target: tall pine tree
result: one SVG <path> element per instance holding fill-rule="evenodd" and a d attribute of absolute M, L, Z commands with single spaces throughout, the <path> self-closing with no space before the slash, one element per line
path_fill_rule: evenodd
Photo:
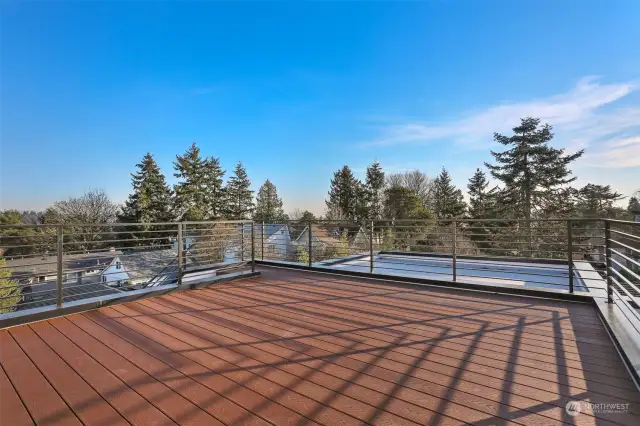
<path fill-rule="evenodd" d="M 207 160 L 201 157 L 200 150 L 194 141 L 189 148 L 182 156 L 177 155 L 174 163 L 175 177 L 182 179 L 174 185 L 175 199 L 175 205 L 178 219 L 183 220 L 204 220 L 208 217 L 207 195 L 205 192 L 205 178 L 206 180 L 205 165 Z"/>
<path fill-rule="evenodd" d="M 234 170 L 233 174 L 229 179 L 226 186 L 226 193 L 227 201 L 226 214 L 229 219 L 249 219 L 254 208 L 253 197 L 253 192 L 250 188 L 251 183 L 249 179 L 245 167 L 239 161 Z"/>
<path fill-rule="evenodd" d="M 152 222 L 166 222 L 174 219 L 171 209 L 172 197 L 171 189 L 166 183 L 165 178 L 158 166 L 151 153 L 147 153 L 140 163 L 136 164 L 137 171 L 131 174 L 133 190 L 126 201 L 118 218 L 121 222 L 149 223 Z"/>
<path fill-rule="evenodd" d="M 588 184 L 578 191 L 578 201 L 577 206 L 579 213 L 585 216 L 589 217 L 616 216 L 613 213 L 614 207 L 614 203 L 626 197 L 616 191 L 612 191 L 609 185 L 606 186 L 593 184 Z"/>
<path fill-rule="evenodd" d="M 257 195 L 255 212 L 254 213 L 254 221 L 262 221 L 270 223 L 275 223 L 282 222 L 285 218 L 282 201 L 279 197 L 275 186 L 268 178 L 260 188 Z"/>
<path fill-rule="evenodd" d="M 479 167 L 471 178 L 470 178 L 467 186 L 469 198 L 468 213 L 469 217 L 473 219 L 481 219 L 489 217 L 492 203 L 492 193 L 488 189 L 489 183 L 484 172 Z"/>
<path fill-rule="evenodd" d="M 330 184 L 329 197 L 326 201 L 327 210 L 337 219 L 342 219 L 353 220 L 357 218 L 362 203 L 363 191 L 361 191 L 361 183 L 353 174 L 349 167 L 346 164 L 343 168 L 335 172 Z"/>
<path fill-rule="evenodd" d="M 434 182 L 434 207 L 436 218 L 441 219 L 449 219 L 461 216 L 464 212 L 466 207 L 461 190 L 456 188 L 454 184 L 451 181 L 451 177 L 446 169 L 443 167 L 441 172 Z"/>
<path fill-rule="evenodd" d="M 567 185 L 575 180 L 568 167 L 570 163 L 582 156 L 582 150 L 572 154 L 565 154 L 564 149 L 552 148 L 549 144 L 553 137 L 551 125 L 546 124 L 541 127 L 539 118 L 528 117 L 521 120 L 521 124 L 513 128 L 514 136 L 505 136 L 498 133 L 493 134 L 495 141 L 510 148 L 502 152 L 491 152 L 497 164 L 484 163 L 495 178 L 504 184 L 500 193 L 501 205 L 508 205 L 515 218 L 527 219 L 527 227 L 532 217 L 562 212 L 566 210 L 568 200 L 564 195 Z"/>
<path fill-rule="evenodd" d="M 223 179 L 225 171 L 221 169 L 219 158 L 213 157 L 205 158 L 203 165 L 203 191 L 205 206 L 205 218 L 208 220 L 214 220 L 219 219 L 223 216 L 226 205 L 226 198 L 225 189 L 223 185 Z"/>
<path fill-rule="evenodd" d="M 377 220 L 382 218 L 384 205 L 383 202 L 383 194 L 385 178 L 385 175 L 379 162 L 375 161 L 371 166 L 367 167 L 366 176 L 366 181 L 365 185 L 367 193 L 368 203 L 368 218 L 372 220 Z"/>

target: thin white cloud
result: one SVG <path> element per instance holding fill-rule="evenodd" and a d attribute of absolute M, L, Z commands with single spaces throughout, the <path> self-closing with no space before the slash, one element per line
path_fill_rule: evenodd
<path fill-rule="evenodd" d="M 432 123 L 415 121 L 383 126 L 381 134 L 375 141 L 364 144 L 368 147 L 426 143 L 437 140 L 448 140 L 474 148 L 486 148 L 493 145 L 493 132 L 507 132 L 525 116 L 539 117 L 543 122 L 552 124 L 557 135 L 562 135 L 567 145 L 588 146 L 590 140 L 611 136 L 623 131 L 640 129 L 640 107 L 620 109 L 612 112 L 603 111 L 603 107 L 613 104 L 640 88 L 636 82 L 601 84 L 596 77 L 585 77 L 573 89 L 565 93 L 526 102 L 507 102 L 465 115 L 458 119 Z"/>

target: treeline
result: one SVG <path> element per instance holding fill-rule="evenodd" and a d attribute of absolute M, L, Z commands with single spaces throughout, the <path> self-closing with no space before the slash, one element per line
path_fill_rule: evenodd
<path fill-rule="evenodd" d="M 464 199 L 462 191 L 453 184 L 449 172 L 443 167 L 439 175 L 433 180 L 425 172 L 416 171 L 386 175 L 377 161 L 367 168 L 364 182 L 356 178 L 350 168 L 346 165 L 334 173 L 326 202 L 328 218 L 354 221 L 386 219 L 446 219 L 459 218 L 482 219 L 519 219 L 530 220 L 547 218 L 578 217 L 603 217 L 628 219 L 640 212 L 640 204 L 637 196 L 630 197 L 627 209 L 619 207 L 615 203 L 625 198 L 608 185 L 588 184 L 581 188 L 575 188 L 571 185 L 576 179 L 569 166 L 585 152 L 567 153 L 550 145 L 553 135 L 551 126 L 547 124 L 541 125 L 540 120 L 535 118 L 524 118 L 509 137 L 495 132 L 493 140 L 506 147 L 504 151 L 491 151 L 493 162 L 484 164 L 484 168 L 478 168 L 467 184 L 468 203 Z M 490 185 L 490 176 L 496 184 Z"/>
<path fill-rule="evenodd" d="M 435 179 L 420 170 L 402 173 L 386 174 L 378 162 L 367 167 L 365 181 L 358 180 L 347 165 L 335 172 L 330 182 L 324 219 L 355 221 L 385 219 L 441 219 L 462 218 L 485 219 L 527 219 L 573 217 L 598 217 L 629 218 L 640 213 L 638 195 L 630 197 L 626 210 L 615 205 L 625 197 L 607 185 L 588 184 L 581 188 L 573 188 L 575 178 L 570 167 L 584 152 L 569 153 L 549 145 L 553 138 L 552 127 L 535 118 L 525 118 L 514 128 L 511 136 L 494 133 L 494 140 L 505 147 L 504 151 L 492 152 L 493 161 L 476 170 L 467 185 L 468 202 L 464 199 L 462 190 L 454 185 L 447 169 L 443 167 Z M 70 223 L 142 223 L 231 219 L 252 219 L 257 221 L 278 222 L 289 220 L 313 220 L 317 217 L 308 211 L 295 210 L 288 215 L 284 213 L 282 201 L 274 184 L 267 178 L 255 196 L 244 164 L 239 161 L 225 182 L 226 171 L 222 169 L 219 158 L 212 156 L 203 156 L 195 141 L 182 155 L 177 155 L 173 165 L 173 175 L 179 180 L 171 187 L 150 152 L 145 155 L 131 175 L 132 191 L 122 207 L 112 202 L 103 190 L 92 190 L 81 196 L 56 202 L 42 213 L 8 210 L 0 213 L 0 224 Z M 490 186 L 490 177 L 496 184 Z"/>

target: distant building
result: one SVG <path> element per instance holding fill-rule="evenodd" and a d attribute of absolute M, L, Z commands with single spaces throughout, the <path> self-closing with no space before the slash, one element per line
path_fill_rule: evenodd
<path fill-rule="evenodd" d="M 261 251 L 264 244 L 264 258 L 283 260 L 290 259 L 295 255 L 295 248 L 291 236 L 289 225 L 285 224 L 264 224 L 264 230 L 262 224 L 255 224 L 254 235 L 257 245 L 258 243 L 257 251 Z"/>

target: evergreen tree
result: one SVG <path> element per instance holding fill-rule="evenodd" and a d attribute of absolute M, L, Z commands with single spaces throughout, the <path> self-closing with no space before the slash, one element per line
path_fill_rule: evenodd
<path fill-rule="evenodd" d="M 564 187 L 575 180 L 567 166 L 583 154 L 582 150 L 576 153 L 566 155 L 563 149 L 552 148 L 548 144 L 553 138 L 552 127 L 547 124 L 540 126 L 540 119 L 528 117 L 521 120 L 521 124 L 513 128 L 514 136 L 505 136 L 498 133 L 494 134 L 494 141 L 511 148 L 502 152 L 491 151 L 497 165 L 485 163 L 492 176 L 504 184 L 500 194 L 502 204 L 513 208 L 513 213 L 516 218 L 525 218 L 529 227 L 529 221 L 536 212 L 541 214 L 564 211 L 562 204 L 568 201 L 563 193 Z"/>
<path fill-rule="evenodd" d="M 488 218 L 491 208 L 493 195 L 491 191 L 487 190 L 489 183 L 484 172 L 478 168 L 473 176 L 470 178 L 467 186 L 469 198 L 468 214 L 470 218 L 477 219 Z"/>
<path fill-rule="evenodd" d="M 384 191 L 384 218 L 392 220 L 407 219 L 429 219 L 433 217 L 432 213 L 428 209 L 424 207 L 418 195 L 412 189 L 402 186 L 391 186 Z"/>
<path fill-rule="evenodd" d="M 365 185 L 367 193 L 368 205 L 368 218 L 372 220 L 377 220 L 382 218 L 383 210 L 384 206 L 383 201 L 383 192 L 385 179 L 385 175 L 379 162 L 375 162 L 367 168 L 366 175 L 366 181 Z"/>
<path fill-rule="evenodd" d="M 275 223 L 282 222 L 285 218 L 282 200 L 278 197 L 277 190 L 274 184 L 267 179 L 258 191 L 254 216 L 254 221 L 262 221 L 270 223 Z"/>
<path fill-rule="evenodd" d="M 593 217 L 610 216 L 613 212 L 614 204 L 615 201 L 623 200 L 624 196 L 616 191 L 612 191 L 609 185 L 604 186 L 602 185 L 588 184 L 578 191 L 578 201 L 577 206 L 578 210 L 582 215 Z"/>
<path fill-rule="evenodd" d="M 636 196 L 631 196 L 633 197 L 630 197 L 628 205 L 627 210 L 630 214 L 636 215 L 640 215 L 640 202 Z"/>
<path fill-rule="evenodd" d="M 171 211 L 171 190 L 165 181 L 165 179 L 152 155 L 153 154 L 147 153 L 140 163 L 136 164 L 137 171 L 131 174 L 133 190 L 126 201 L 118 218 L 121 222 L 134 222 L 138 223 L 161 222 L 169 221 L 173 219 Z"/>
<path fill-rule="evenodd" d="M 11 269 L 7 269 L 7 264 L 4 258 L 0 257 L 0 314 L 13 312 L 21 299 L 21 291 L 17 280 L 12 280 L 11 277 L 12 274 Z"/>
<path fill-rule="evenodd" d="M 227 206 L 226 213 L 229 218 L 234 219 L 247 219 L 250 217 L 254 207 L 253 196 L 253 192 L 250 188 L 251 183 L 242 162 L 238 162 L 231 177 L 230 177 L 225 189 L 227 198 Z"/>
<path fill-rule="evenodd" d="M 202 220 L 206 219 L 208 215 L 207 202 L 207 196 L 205 193 L 205 166 L 206 160 L 200 156 L 200 150 L 194 141 L 189 148 L 182 156 L 177 155 L 174 163 L 175 177 L 182 180 L 174 185 L 175 199 L 175 205 L 177 213 L 177 218 L 181 220 Z"/>
<path fill-rule="evenodd" d="M 447 170 L 443 167 L 441 172 L 434 182 L 434 207 L 436 218 L 441 219 L 448 219 L 461 216 L 464 212 L 466 207 L 461 190 L 456 188 L 454 184 L 451 182 L 451 178 Z"/>
<path fill-rule="evenodd" d="M 361 203 L 362 192 L 360 188 L 361 183 L 355 177 L 349 167 L 346 164 L 343 168 L 335 172 L 331 182 L 330 190 L 328 194 L 329 198 L 326 202 L 328 212 L 330 212 L 334 215 L 339 216 L 335 219 L 345 219 L 352 220 L 356 219 L 358 212 L 358 208 Z"/>
<path fill-rule="evenodd" d="M 220 219 L 225 211 L 227 203 L 225 189 L 223 185 L 223 179 L 225 171 L 221 169 L 219 158 L 213 157 L 205 158 L 203 165 L 203 187 L 205 207 L 205 219 L 210 220 Z"/>

